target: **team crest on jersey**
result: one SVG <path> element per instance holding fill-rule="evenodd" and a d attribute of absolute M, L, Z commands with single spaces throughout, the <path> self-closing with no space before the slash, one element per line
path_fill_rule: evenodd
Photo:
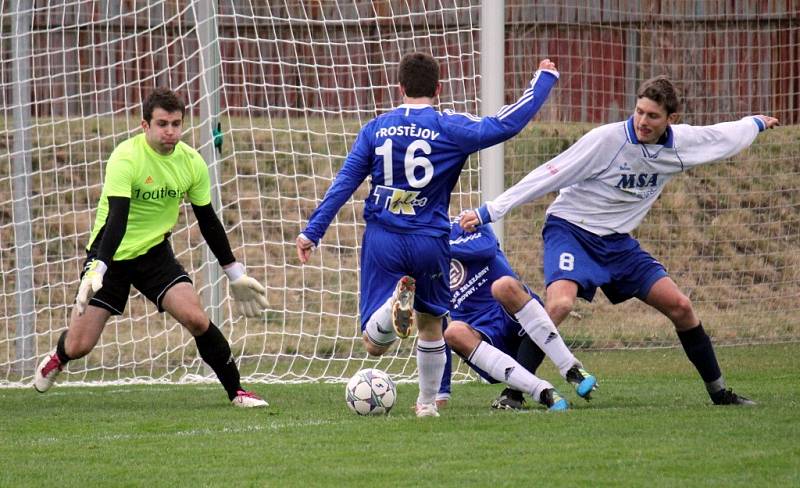
<path fill-rule="evenodd" d="M 464 266 L 461 262 L 456 259 L 451 259 L 450 268 L 450 289 L 455 290 L 461 287 L 464 283 L 466 279 L 466 270 Z"/>
<path fill-rule="evenodd" d="M 416 215 L 415 207 L 424 207 L 427 203 L 427 198 L 418 198 L 420 191 L 413 191 L 405 190 L 379 185 L 377 185 L 373 193 L 376 204 L 381 205 L 389 211 L 395 214 L 410 215 Z"/>

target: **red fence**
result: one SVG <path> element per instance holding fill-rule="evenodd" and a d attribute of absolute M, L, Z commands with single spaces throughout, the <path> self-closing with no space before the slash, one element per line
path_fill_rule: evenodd
<path fill-rule="evenodd" d="M 790 125 L 800 123 L 800 1 L 756 0 L 741 2 L 607 0 L 586 6 L 562 2 L 506 2 L 506 53 L 507 92 L 509 100 L 519 93 L 540 58 L 554 58 L 563 76 L 547 116 L 556 120 L 600 123 L 624 117 L 633 105 L 633 94 L 639 82 L 656 74 L 668 74 L 681 85 L 686 101 L 684 111 L 694 124 L 750 113 L 771 113 Z M 395 65 L 401 53 L 411 50 L 427 50 L 442 60 L 445 88 L 442 102 L 473 111 L 463 100 L 474 100 L 479 89 L 476 73 L 480 62 L 480 1 L 452 1 L 461 9 L 445 8 L 435 0 L 362 2 L 340 6 L 335 3 L 306 0 L 271 2 L 269 6 L 251 7 L 251 2 L 224 0 L 218 6 L 219 53 L 222 73 L 221 105 L 232 114 L 275 110 L 295 114 L 313 112 L 372 111 L 396 104 L 398 95 L 393 83 Z M 198 101 L 203 66 L 198 50 L 195 6 L 187 1 L 166 1 L 152 7 L 136 1 L 108 2 L 89 0 L 69 3 L 39 2 L 33 20 L 31 68 L 33 104 L 36 116 L 71 116 L 137 110 L 142 92 L 163 84 L 182 90 L 191 104 Z M 0 78 L 5 88 L 5 100 L 10 100 L 11 14 L 4 12 Z"/>

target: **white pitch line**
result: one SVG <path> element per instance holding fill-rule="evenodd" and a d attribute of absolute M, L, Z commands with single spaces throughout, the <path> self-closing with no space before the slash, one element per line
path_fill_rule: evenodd
<path fill-rule="evenodd" d="M 173 438 L 231 434 L 244 434 L 262 432 L 272 432 L 290 429 L 305 428 L 313 428 L 368 420 L 355 417 L 350 420 L 341 421 L 323 420 L 289 421 L 283 422 L 275 421 L 238 427 L 223 427 L 219 429 L 204 428 L 157 433 L 137 433 L 109 434 L 57 436 L 47 436 L 29 439 L 23 439 L 9 443 L 21 447 L 38 447 L 61 443 L 114 442 L 120 441 L 166 439 Z M 460 419 L 479 418 L 497 415 L 497 412 L 483 412 L 456 416 Z M 417 422 L 416 418 L 400 417 L 394 417 L 390 416 L 384 419 L 373 419 L 388 422 Z M 520 414 L 536 413 L 536 411 L 514 412 Z"/>

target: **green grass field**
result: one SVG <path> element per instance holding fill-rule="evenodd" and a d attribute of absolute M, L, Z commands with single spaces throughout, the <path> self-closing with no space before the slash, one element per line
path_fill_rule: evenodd
<path fill-rule="evenodd" d="M 549 414 L 536 405 L 526 412 L 499 412 L 487 407 L 501 388 L 476 382 L 453 385 L 453 400 L 439 419 L 416 419 L 410 408 L 417 392 L 414 384 L 399 385 L 399 402 L 388 417 L 360 418 L 344 406 L 344 384 L 253 385 L 271 401 L 269 409 L 248 411 L 228 407 L 222 389 L 215 385 L 97 387 L 56 387 L 43 396 L 30 389 L 0 389 L 0 486 L 643 486 L 800 486 L 800 382 L 797 378 L 800 343 L 763 346 L 719 348 L 718 354 L 730 386 L 761 403 L 753 408 L 712 407 L 698 377 L 679 349 L 578 352 L 586 366 L 600 377 L 600 388 L 590 405 L 579 399 L 547 364 L 541 371 L 572 401 L 573 411 Z"/>

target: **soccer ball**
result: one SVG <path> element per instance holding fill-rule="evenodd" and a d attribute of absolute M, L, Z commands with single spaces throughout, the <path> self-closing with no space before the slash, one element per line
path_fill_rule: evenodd
<path fill-rule="evenodd" d="M 379 415 L 388 414 L 396 401 L 396 391 L 395 384 L 387 374 L 381 370 L 369 368 L 358 371 L 348 382 L 346 388 L 346 401 L 349 408 L 354 412 L 360 415 Z"/>

